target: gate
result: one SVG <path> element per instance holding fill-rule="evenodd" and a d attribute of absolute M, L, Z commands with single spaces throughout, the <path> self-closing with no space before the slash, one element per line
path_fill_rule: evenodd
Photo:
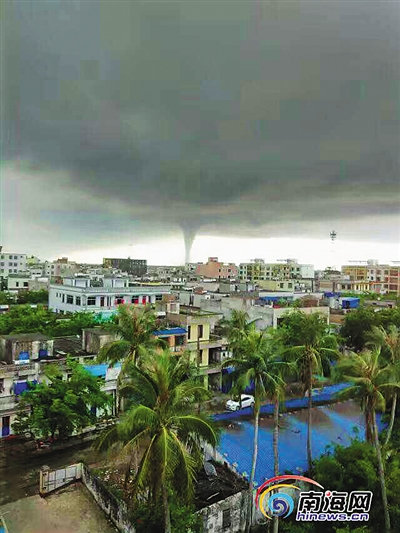
<path fill-rule="evenodd" d="M 47 466 L 42 467 L 40 474 L 40 486 L 39 491 L 41 495 L 44 495 L 70 483 L 76 480 L 82 479 L 82 467 L 80 463 L 54 470 L 50 470 Z"/>

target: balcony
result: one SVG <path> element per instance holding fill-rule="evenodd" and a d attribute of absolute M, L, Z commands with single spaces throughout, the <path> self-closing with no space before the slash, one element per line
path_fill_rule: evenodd
<path fill-rule="evenodd" d="M 0 411 L 8 411 L 16 409 L 17 405 L 17 403 L 16 396 L 3 396 L 5 397 L 0 397 Z"/>
<path fill-rule="evenodd" d="M 36 369 L 35 368 L 35 363 L 27 363 L 23 364 L 12 364 L 0 365 L 0 376 L 3 376 L 7 374 L 15 374 L 17 371 L 19 375 L 35 374 Z"/>

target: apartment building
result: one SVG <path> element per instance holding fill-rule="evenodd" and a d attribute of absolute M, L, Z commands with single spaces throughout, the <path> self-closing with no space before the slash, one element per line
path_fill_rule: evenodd
<path fill-rule="evenodd" d="M 27 268 L 27 258 L 26 254 L 14 253 L 6 253 L 2 251 L 0 246 L 0 277 L 6 278 L 11 274 L 16 274 L 22 272 L 26 272 Z"/>
<path fill-rule="evenodd" d="M 195 271 L 196 275 L 214 279 L 236 279 L 238 275 L 238 270 L 236 265 L 232 263 L 225 263 L 218 261 L 218 257 L 209 257 L 207 263 L 203 264 L 198 264 Z"/>
<path fill-rule="evenodd" d="M 129 258 L 103 258 L 103 267 L 108 268 L 116 269 L 133 276 L 138 277 L 145 275 L 147 271 L 147 260 L 143 259 L 133 259 Z"/>
<path fill-rule="evenodd" d="M 7 286 L 7 291 L 17 293 L 22 290 L 29 290 L 29 282 L 31 278 L 29 273 L 22 273 L 16 274 L 9 274 L 6 280 Z"/>
<path fill-rule="evenodd" d="M 221 320 L 223 314 L 203 311 L 198 308 L 183 306 L 174 301 L 172 310 L 168 303 L 166 317 L 169 322 L 178 325 L 187 331 L 187 340 L 186 349 L 190 352 L 193 363 L 197 364 L 204 377 L 204 385 L 214 390 L 221 390 L 222 381 L 222 373 L 221 364 L 229 355 L 227 340 L 220 337 L 214 334 L 215 325 Z"/>
<path fill-rule="evenodd" d="M 69 261 L 67 257 L 62 257 L 53 262 L 45 261 L 43 271 L 43 276 L 53 279 L 60 279 L 64 277 L 72 276 L 80 271 L 80 266 L 75 262 Z"/>
<path fill-rule="evenodd" d="M 136 305 L 156 304 L 154 303 L 162 300 L 164 295 L 170 294 L 170 287 L 166 285 L 147 286 L 141 285 L 129 286 L 129 279 L 124 277 L 113 277 L 104 279 L 95 283 L 88 277 L 74 277 L 72 278 L 63 278 L 63 285 L 55 284 L 50 284 L 49 289 L 49 308 L 58 313 L 64 313 L 82 311 L 89 311 L 97 313 L 108 311 L 115 311 L 118 305 L 126 303 Z"/>
<path fill-rule="evenodd" d="M 77 359 L 91 374 L 102 380 L 102 389 L 114 398 L 112 412 L 116 413 L 116 400 L 117 382 L 120 369 L 119 364 L 112 368 L 105 364 L 92 364 L 98 351 L 92 352 L 85 350 L 83 340 L 76 336 L 51 339 L 40 334 L 5 335 L 0 337 L 0 437 L 7 437 L 13 433 L 12 426 L 17 415 L 19 399 L 24 392 L 29 388 L 29 383 L 34 384 L 48 381 L 45 375 L 46 366 L 50 364 L 59 366 L 62 373 L 63 379 L 68 379 L 68 370 L 65 363 L 67 355 Z M 96 333 L 92 333 L 92 337 L 96 337 Z M 97 343 L 93 339 L 92 344 Z M 101 345 L 101 341 L 96 344 Z"/>
<path fill-rule="evenodd" d="M 352 282 L 358 282 L 364 289 L 358 289 L 366 291 L 370 290 L 377 293 L 384 294 L 391 292 L 395 293 L 398 297 L 400 294 L 400 266 L 398 265 L 379 264 L 375 261 L 369 260 L 366 265 L 344 265 L 342 268 L 342 274 L 347 275 Z"/>
<path fill-rule="evenodd" d="M 248 263 L 241 263 L 239 266 L 239 278 L 244 281 L 259 282 L 271 280 L 283 280 L 306 279 L 314 279 L 314 267 L 310 264 L 300 264 L 294 259 L 288 259 L 283 262 L 267 263 L 262 259 L 255 259 Z"/>

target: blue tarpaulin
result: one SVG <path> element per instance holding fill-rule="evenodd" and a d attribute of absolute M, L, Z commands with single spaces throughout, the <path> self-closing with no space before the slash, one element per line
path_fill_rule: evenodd
<path fill-rule="evenodd" d="M 91 374 L 96 377 L 105 377 L 109 364 L 99 364 L 97 365 L 90 365 L 83 367 Z"/>
<path fill-rule="evenodd" d="M 108 369 L 110 365 L 105 363 L 106 364 L 88 365 L 84 366 L 85 369 L 94 376 L 97 377 L 105 377 L 106 375 L 107 369 Z M 113 368 L 121 368 L 121 363 L 116 363 Z"/>
<path fill-rule="evenodd" d="M 325 387 L 318 393 L 312 395 L 312 401 L 313 405 L 317 405 L 323 403 L 334 400 L 337 393 L 351 385 L 350 383 L 338 383 L 340 384 L 330 385 Z M 226 412 L 213 415 L 214 420 L 223 420 L 234 419 L 239 417 L 252 415 L 253 411 L 251 407 L 246 408 L 233 412 Z M 286 410 L 305 408 L 308 406 L 308 397 L 298 398 L 288 400 L 283 404 Z M 260 413 L 263 414 L 273 414 L 275 404 L 269 403 L 261 406 Z"/>
<path fill-rule="evenodd" d="M 343 309 L 347 309 L 350 308 L 350 309 L 354 308 L 358 308 L 360 303 L 360 298 L 354 297 L 344 297 L 346 298 L 342 298 L 342 302 L 341 304 Z"/>
<path fill-rule="evenodd" d="M 29 361 L 29 352 L 26 352 L 24 351 L 19 353 L 18 360 L 23 361 Z"/>
<path fill-rule="evenodd" d="M 15 395 L 19 395 L 26 391 L 29 387 L 28 385 L 28 381 L 22 381 L 18 382 L 15 382 L 14 385 L 14 393 Z M 36 385 L 38 381 L 34 380 L 33 381 L 29 383 L 32 385 Z"/>
<path fill-rule="evenodd" d="M 177 327 L 173 328 L 172 328 L 154 331 L 153 333 L 155 336 L 159 336 L 178 335 L 182 335 L 187 333 L 187 330 L 183 328 Z"/>

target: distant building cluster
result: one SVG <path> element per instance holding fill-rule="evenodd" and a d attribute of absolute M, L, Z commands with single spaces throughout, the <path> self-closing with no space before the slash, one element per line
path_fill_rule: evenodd
<path fill-rule="evenodd" d="M 206 263 L 190 263 L 180 266 L 160 266 L 148 265 L 145 259 L 104 258 L 102 264 L 79 264 L 65 257 L 52 261 L 41 261 L 36 257 L 18 253 L 0 251 L 2 292 L 12 296 L 28 290 L 46 289 L 48 293 L 48 307 L 63 319 L 77 312 L 92 312 L 100 321 L 112 317 L 117 311 L 119 305 L 127 304 L 140 308 L 152 306 L 160 323 L 153 335 L 162 339 L 177 356 L 187 350 L 203 376 L 204 384 L 212 390 L 221 390 L 223 386 L 224 362 L 230 355 L 220 322 L 231 315 L 232 310 L 244 310 L 258 329 L 278 327 L 284 316 L 295 309 L 300 309 L 305 313 L 318 312 L 329 323 L 341 323 L 345 314 L 359 307 L 361 294 L 368 293 L 400 295 L 400 267 L 395 265 L 380 265 L 375 261 L 345 265 L 339 270 L 315 270 L 312 264 L 301 264 L 292 258 L 269 263 L 259 258 L 239 265 L 221 262 L 217 257 L 209 257 Z M 40 333 L 22 333 L 15 335 L 0 335 L 0 432 L 3 437 L 10 435 L 17 410 L 19 396 L 28 386 L 28 381 L 39 382 L 44 378 L 44 370 L 51 361 L 65 369 L 66 354 L 76 358 L 92 372 L 104 379 L 104 389 L 115 398 L 119 369 L 93 364 L 100 347 L 114 339 L 112 334 L 99 327 L 83 329 L 79 337 L 50 338 Z M 397 305 L 388 298 L 381 302 L 375 298 L 370 304 L 377 307 Z M 7 312 L 11 305 L 1 305 L 0 312 Z"/>

